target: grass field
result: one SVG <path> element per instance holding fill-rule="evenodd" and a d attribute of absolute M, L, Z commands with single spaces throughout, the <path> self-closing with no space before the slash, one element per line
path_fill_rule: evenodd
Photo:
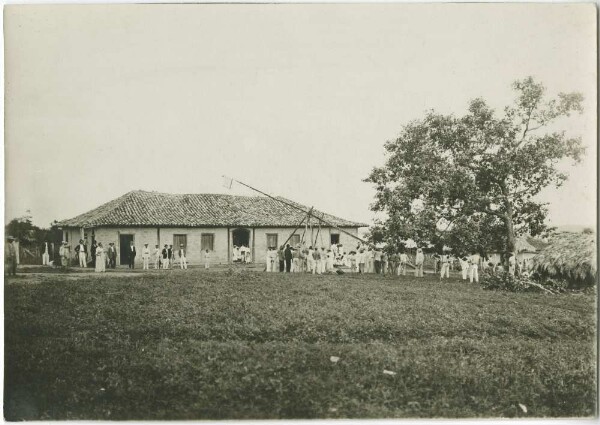
<path fill-rule="evenodd" d="M 455 279 L 442 283 L 430 276 L 424 279 L 383 277 L 286 275 L 241 271 L 214 271 L 194 270 L 158 273 L 56 274 L 26 274 L 7 280 L 5 287 L 5 417 L 10 420 L 31 419 L 186 419 L 247 418 L 486 417 L 593 416 L 596 408 L 595 296 L 523 294 L 491 292 Z M 330 357 L 340 357 L 335 364 Z"/>

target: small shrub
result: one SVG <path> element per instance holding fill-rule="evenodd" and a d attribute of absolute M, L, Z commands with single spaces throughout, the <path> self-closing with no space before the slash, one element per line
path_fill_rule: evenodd
<path fill-rule="evenodd" d="M 566 288 L 566 283 L 559 280 L 548 280 L 543 283 L 536 282 L 535 277 L 512 275 L 508 272 L 498 273 L 485 272 L 480 280 L 481 284 L 484 289 L 514 292 L 545 292 L 535 284 L 539 284 L 554 292 L 564 292 Z"/>

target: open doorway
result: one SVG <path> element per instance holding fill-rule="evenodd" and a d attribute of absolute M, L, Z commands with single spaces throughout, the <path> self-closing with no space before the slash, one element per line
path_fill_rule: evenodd
<path fill-rule="evenodd" d="M 120 261 L 120 265 L 129 264 L 130 243 L 134 240 L 134 235 L 130 234 L 119 234 L 119 245 Z"/>
<path fill-rule="evenodd" d="M 249 247 L 250 237 L 250 232 L 248 229 L 240 228 L 232 231 L 232 245 L 239 247 L 243 246 L 248 247 Z"/>

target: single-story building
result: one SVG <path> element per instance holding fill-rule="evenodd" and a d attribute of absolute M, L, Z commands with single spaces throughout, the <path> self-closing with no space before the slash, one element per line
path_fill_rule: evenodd
<path fill-rule="evenodd" d="M 549 244 L 538 238 L 527 235 L 517 237 L 515 249 L 516 251 L 516 258 L 517 262 L 528 262 L 543 249 Z M 491 252 L 486 254 L 490 262 L 498 264 L 501 263 L 502 257 L 502 252 Z"/>
<path fill-rule="evenodd" d="M 127 264 L 128 248 L 133 240 L 138 255 L 135 262 L 141 262 L 141 252 L 146 242 L 153 253 L 156 243 L 162 249 L 164 244 L 172 244 L 175 250 L 183 243 L 188 263 L 198 264 L 203 261 L 202 253 L 208 248 L 212 253 L 211 263 L 232 263 L 233 245 L 250 247 L 253 262 L 265 262 L 267 247 L 279 247 L 300 226 L 288 243 L 295 245 L 303 239 L 307 244 L 328 247 L 333 243 L 340 243 L 346 247 L 356 247 L 358 240 L 358 228 L 368 225 L 333 216 L 313 209 L 308 223 L 306 219 L 309 208 L 284 198 L 273 199 L 265 196 L 241 196 L 217 194 L 170 194 L 137 190 L 129 192 L 88 212 L 61 222 L 57 225 L 63 229 L 63 238 L 71 247 L 71 252 L 82 238 L 89 247 L 93 241 L 101 242 L 106 249 L 111 241 L 117 248 L 117 264 Z M 320 224 L 316 216 L 333 225 Z"/>

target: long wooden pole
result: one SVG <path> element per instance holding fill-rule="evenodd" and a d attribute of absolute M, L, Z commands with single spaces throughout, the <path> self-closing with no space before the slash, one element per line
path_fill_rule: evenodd
<path fill-rule="evenodd" d="M 280 202 L 290 207 L 308 214 L 311 211 L 307 211 L 297 206 L 278 198 L 272 196 L 262 191 L 235 179 L 230 179 L 248 188 L 264 195 L 270 198 Z M 367 243 L 366 241 L 359 237 L 350 233 L 339 227 L 325 220 L 321 217 L 315 215 L 311 215 L 320 221 L 324 223 L 331 227 L 336 229 L 353 238 L 358 240 L 363 243 Z M 223 176 L 225 178 L 229 177 Z"/>
<path fill-rule="evenodd" d="M 286 240 L 283 244 L 284 248 L 287 243 L 300 227 L 303 224 L 304 220 L 309 216 L 305 216 L 294 230 L 292 233 Z"/>

